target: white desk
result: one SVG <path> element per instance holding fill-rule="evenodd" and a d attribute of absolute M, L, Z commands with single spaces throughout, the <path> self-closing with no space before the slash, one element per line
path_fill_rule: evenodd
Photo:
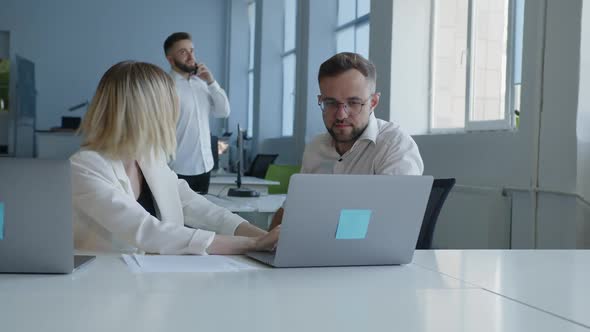
<path fill-rule="evenodd" d="M 590 250 L 454 250 L 440 250 L 436 251 L 417 251 L 414 260 L 415 264 L 428 268 L 465 281 L 482 288 L 572 321 L 582 324 L 590 329 Z"/>
<path fill-rule="evenodd" d="M 58 132 L 38 131 L 35 133 L 36 137 L 36 157 L 43 159 L 68 159 L 69 157 L 80 149 L 82 138 L 74 132 Z"/>
<path fill-rule="evenodd" d="M 223 196 L 219 197 L 210 194 L 203 196 L 207 199 L 217 205 L 239 214 L 252 223 L 264 229 L 265 229 L 269 226 L 274 214 L 282 205 L 286 198 L 286 194 L 272 195 L 264 195 L 254 198 L 244 198 Z"/>
<path fill-rule="evenodd" d="M 473 285 L 414 264 L 390 267 L 319 268 L 301 269 L 273 269 L 264 267 L 258 270 L 222 273 L 172 273 L 132 274 L 118 256 L 101 256 L 93 263 L 71 275 L 59 276 L 27 275 L 0 275 L 0 324 L 2 331 L 213 331 L 432 331 L 524 332 L 589 331 L 581 326 L 479 288 Z M 427 252 L 417 255 L 425 257 L 439 255 Z"/>
<path fill-rule="evenodd" d="M 222 175 L 213 176 L 210 178 L 209 193 L 213 195 L 221 196 L 225 196 L 229 188 L 236 187 L 236 179 L 237 179 L 235 174 L 226 174 Z M 263 194 L 268 194 L 268 186 L 273 185 L 279 185 L 281 182 L 267 180 L 254 177 L 244 176 L 242 179 L 242 187 L 252 189 L 257 191 Z"/>
<path fill-rule="evenodd" d="M 254 198 L 244 198 L 223 196 L 219 197 L 208 194 L 208 195 L 203 196 L 210 201 L 231 211 L 236 213 L 245 212 L 268 213 L 275 213 L 282 205 L 286 198 L 286 194 L 272 195 L 264 195 Z"/>

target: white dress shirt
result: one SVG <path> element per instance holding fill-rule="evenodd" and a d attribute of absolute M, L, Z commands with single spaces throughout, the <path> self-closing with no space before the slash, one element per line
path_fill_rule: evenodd
<path fill-rule="evenodd" d="M 170 166 L 177 174 L 186 175 L 198 175 L 208 172 L 213 168 L 214 164 L 211 148 L 209 119 L 210 115 L 221 118 L 229 117 L 230 111 L 229 102 L 223 89 L 215 82 L 209 85 L 200 78 L 192 76 L 187 79 L 172 69 L 171 75 L 175 81 L 180 104 L 180 115 L 177 125 L 177 144 L 176 159 L 171 162 Z"/>
<path fill-rule="evenodd" d="M 217 206 L 190 189 L 186 182 L 178 179 L 176 175 L 168 166 L 164 157 L 137 161 L 142 173 L 152 192 L 158 218 L 154 217 L 137 202 L 122 161 L 110 159 L 94 151 L 82 150 L 70 157 L 71 164 L 75 243 L 76 249 L 95 251 L 125 251 L 167 254 L 206 254 L 206 250 L 214 238 L 215 234 L 233 235 L 239 224 L 247 221 L 225 209 Z"/>
<path fill-rule="evenodd" d="M 332 174 L 366 174 L 389 175 L 422 175 L 424 167 L 417 145 L 411 137 L 400 130 L 399 125 L 376 118 L 372 112 L 370 116 L 367 128 L 354 144 L 352 148 L 341 156 L 336 150 L 333 138 L 328 132 L 317 136 L 306 147 L 303 157 L 301 173 Z"/>

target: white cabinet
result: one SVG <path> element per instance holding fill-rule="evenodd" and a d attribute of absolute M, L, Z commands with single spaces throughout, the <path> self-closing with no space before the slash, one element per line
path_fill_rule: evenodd
<path fill-rule="evenodd" d="M 82 137 L 77 135 L 73 132 L 36 132 L 36 157 L 42 159 L 67 159 L 80 148 Z"/>

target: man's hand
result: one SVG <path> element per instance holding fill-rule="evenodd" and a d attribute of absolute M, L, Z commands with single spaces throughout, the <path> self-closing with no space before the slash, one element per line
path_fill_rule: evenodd
<path fill-rule="evenodd" d="M 207 67 L 204 63 L 199 63 L 198 65 L 198 69 L 196 75 L 196 76 L 205 81 L 208 85 L 212 84 L 215 80 L 213 76 Z"/>

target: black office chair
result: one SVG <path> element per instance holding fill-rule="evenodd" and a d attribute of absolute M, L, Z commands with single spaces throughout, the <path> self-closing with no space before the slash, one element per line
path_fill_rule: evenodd
<path fill-rule="evenodd" d="M 257 154 L 255 158 L 250 166 L 249 170 L 244 174 L 247 176 L 251 176 L 259 178 L 264 178 L 269 167 L 275 160 L 278 156 L 278 154 Z"/>
<path fill-rule="evenodd" d="M 435 179 L 433 183 L 422 224 L 417 242 L 416 249 L 431 249 L 433 236 L 435 230 L 437 219 L 447 197 L 454 185 L 456 181 L 453 177 L 448 179 Z"/>

